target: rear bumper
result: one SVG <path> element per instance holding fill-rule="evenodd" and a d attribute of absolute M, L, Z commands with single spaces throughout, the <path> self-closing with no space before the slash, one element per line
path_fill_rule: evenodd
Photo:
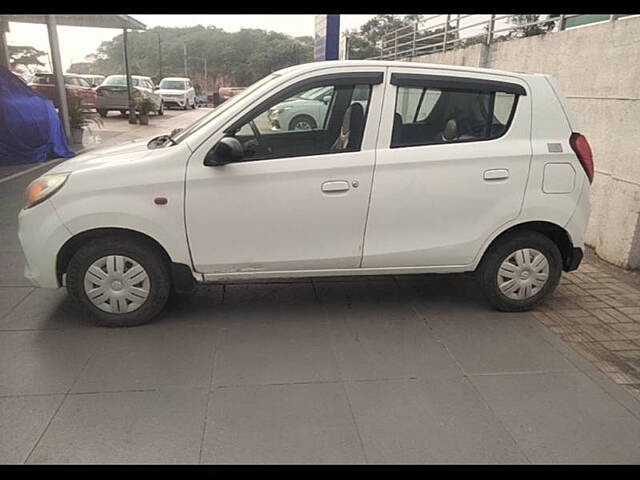
<path fill-rule="evenodd" d="M 128 102 L 128 97 L 120 98 L 110 98 L 106 96 L 98 96 L 97 98 L 96 105 L 97 109 L 114 110 L 128 110 L 129 107 Z"/>
<path fill-rule="evenodd" d="M 563 271 L 567 272 L 573 271 L 578 268 L 583 258 L 584 254 L 583 249 L 575 247 L 577 248 L 572 248 L 570 253 L 565 259 Z"/>

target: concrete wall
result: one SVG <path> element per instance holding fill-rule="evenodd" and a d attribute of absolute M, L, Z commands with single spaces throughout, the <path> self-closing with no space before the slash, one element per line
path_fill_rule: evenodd
<path fill-rule="evenodd" d="M 520 72 L 553 74 L 577 117 L 579 131 L 587 136 L 594 154 L 596 173 L 591 192 L 591 214 L 586 239 L 601 258 L 624 268 L 640 269 L 640 17 L 582 27 L 561 32 L 497 43 L 490 46 L 476 45 L 463 49 L 417 57 L 412 61 L 476 66 Z"/>

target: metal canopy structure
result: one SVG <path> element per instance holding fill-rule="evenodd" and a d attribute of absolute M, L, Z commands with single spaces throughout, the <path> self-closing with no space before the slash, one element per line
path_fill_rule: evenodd
<path fill-rule="evenodd" d="M 67 140 L 71 138 L 71 133 L 67 103 L 67 99 L 57 31 L 57 25 L 96 28 L 104 28 L 123 29 L 123 34 L 125 69 L 129 98 L 129 110 L 130 122 L 134 123 L 135 116 L 131 103 L 131 78 L 129 68 L 127 40 L 127 30 L 146 30 L 146 25 L 127 15 L 12 15 L 2 14 L 0 18 L 0 64 L 10 69 L 6 34 L 9 30 L 9 22 L 47 24 L 51 53 L 53 70 L 56 80 L 57 93 L 60 99 L 60 111 Z"/>
<path fill-rule="evenodd" d="M 55 15 L 57 25 L 82 27 L 103 28 L 142 30 L 146 29 L 146 25 L 127 15 Z M 0 21 L 11 22 L 47 24 L 46 18 L 51 15 L 32 15 L 28 14 L 20 15 L 11 15 L 1 14 Z"/>

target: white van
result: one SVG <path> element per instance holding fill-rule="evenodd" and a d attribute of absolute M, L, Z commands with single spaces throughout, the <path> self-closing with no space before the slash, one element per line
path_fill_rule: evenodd
<path fill-rule="evenodd" d="M 553 80 L 548 75 L 532 75 L 465 67 L 377 61 L 338 61 L 298 65 L 271 74 L 178 133 L 85 153 L 58 165 L 27 187 L 27 203 L 19 215 L 19 236 L 27 261 L 24 275 L 39 287 L 65 287 L 105 326 L 133 325 L 149 321 L 161 311 L 171 292 L 188 292 L 197 284 L 253 279 L 332 276 L 474 272 L 491 305 L 503 311 L 527 310 L 556 288 L 561 272 L 577 268 L 583 256 L 585 227 L 589 213 L 589 189 L 594 167 L 589 144 L 578 128 Z M 269 110 L 322 85 L 329 92 L 328 107 L 313 129 L 272 129 Z"/>

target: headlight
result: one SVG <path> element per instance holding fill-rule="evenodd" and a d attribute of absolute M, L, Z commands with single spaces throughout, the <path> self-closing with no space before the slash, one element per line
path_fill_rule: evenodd
<path fill-rule="evenodd" d="M 57 174 L 50 174 L 44 175 L 30 183 L 26 190 L 26 203 L 24 208 L 27 209 L 42 202 L 51 196 L 61 188 L 66 181 L 70 174 L 71 173 L 61 173 Z"/>

